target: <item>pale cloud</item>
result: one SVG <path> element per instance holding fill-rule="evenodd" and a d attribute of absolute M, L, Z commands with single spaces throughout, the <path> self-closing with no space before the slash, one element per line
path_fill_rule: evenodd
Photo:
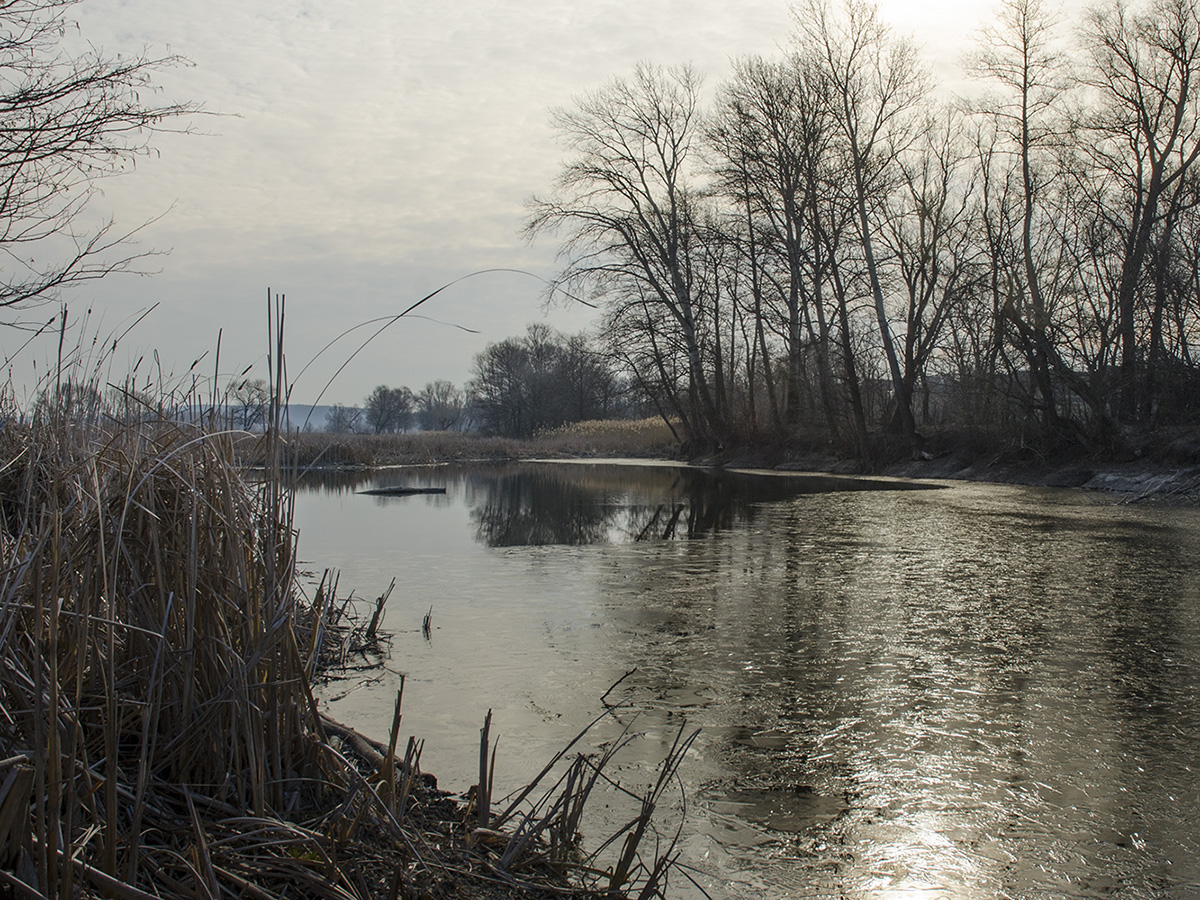
<path fill-rule="evenodd" d="M 547 113 L 646 60 L 667 65 L 691 63 L 714 84 L 728 72 L 730 57 L 776 53 L 793 28 L 786 0 L 656 0 L 458 0 L 454 3 L 284 0 L 213 0 L 199 5 L 168 0 L 87 0 L 74 10 L 84 36 L 109 52 L 171 49 L 193 63 L 161 75 L 163 99 L 199 101 L 218 116 L 196 118 L 197 135 L 164 135 L 133 175 L 106 183 L 100 206 L 128 226 L 171 211 L 144 234 L 146 245 L 172 249 L 152 279 L 114 279 L 80 293 L 118 319 L 155 301 L 162 306 L 130 341 L 135 356 L 155 349 L 179 371 L 212 346 L 223 327 L 223 369 L 236 372 L 266 351 L 264 294 L 268 286 L 288 294 L 293 372 L 346 326 L 397 310 L 448 280 L 491 265 L 527 268 L 546 278 L 553 272 L 554 245 L 527 246 L 520 235 L 526 196 L 549 188 L 562 158 Z M 395 328 L 345 370 L 327 399 L 356 403 L 376 383 L 420 385 L 437 377 L 463 382 L 475 352 L 543 317 L 539 281 L 493 274 L 453 287 L 428 306 L 430 315 L 483 331 L 478 336 L 420 320 Z M 947 60 L 988 9 L 978 3 L 889 1 L 883 13 Z M 550 313 L 551 324 L 578 331 L 591 321 L 580 309 L 558 308 Z M 335 366 L 316 366 L 322 373 L 296 390 L 308 400 Z"/>

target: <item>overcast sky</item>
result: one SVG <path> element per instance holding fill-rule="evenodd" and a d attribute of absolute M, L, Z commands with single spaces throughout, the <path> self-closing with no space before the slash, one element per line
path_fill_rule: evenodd
<path fill-rule="evenodd" d="M 732 57 L 776 54 L 793 30 L 787 0 L 452 0 L 325 0 L 86 0 L 72 11 L 83 36 L 108 52 L 176 52 L 191 62 L 158 78 L 165 101 L 194 100 L 220 116 L 195 119 L 197 134 L 159 136 L 156 155 L 139 160 L 136 172 L 107 182 L 95 208 L 127 227 L 160 216 L 141 236 L 143 249 L 171 251 L 148 264 L 158 272 L 148 277 L 118 276 L 68 295 L 75 316 L 91 305 L 94 329 L 106 334 L 155 302 L 160 306 L 122 343 L 117 367 L 157 350 L 164 372 L 180 374 L 207 351 L 201 370 L 210 373 L 220 328 L 222 378 L 255 364 L 254 374 L 265 376 L 267 289 L 287 295 L 288 366 L 294 379 L 328 340 L 352 325 L 396 312 L 445 283 L 480 268 L 512 267 L 551 277 L 556 249 L 549 241 L 528 246 L 520 235 L 526 197 L 549 189 L 563 156 L 548 123 L 550 109 L 629 71 L 639 61 L 694 64 L 712 87 L 727 74 Z M 423 311 L 446 324 L 416 319 L 393 325 L 339 375 L 321 401 L 356 404 L 377 384 L 420 386 L 437 377 L 463 383 L 475 352 L 542 319 L 566 331 L 582 330 L 592 321 L 582 308 L 543 309 L 539 281 L 511 273 L 472 277 L 437 296 Z M 901 32 L 913 35 L 943 79 L 953 77 L 958 56 L 995 6 L 986 0 L 883 0 L 883 16 Z M 311 402 L 358 345 L 351 336 L 328 351 L 295 383 L 294 400 Z M 30 347 L 18 359 L 16 379 L 35 358 L 43 371 L 49 348 Z M 0 349 L 10 355 L 20 341 L 0 332 Z"/>

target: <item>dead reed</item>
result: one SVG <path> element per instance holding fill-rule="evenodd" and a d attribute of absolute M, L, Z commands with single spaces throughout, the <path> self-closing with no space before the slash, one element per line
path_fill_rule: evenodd
<path fill-rule="evenodd" d="M 638 420 L 612 420 L 580 422 L 544 432 L 525 440 L 484 436 L 470 433 L 431 431 L 400 434 L 327 434 L 319 432 L 293 432 L 287 436 L 289 458 L 302 467 L 332 467 L 365 468 L 385 465 L 438 463 L 455 461 L 502 460 L 541 458 L 597 458 L 601 457 L 676 458 L 680 449 L 668 426 L 660 418 Z M 250 465 L 261 465 L 265 462 L 260 445 L 247 441 L 241 445 L 241 453 Z"/>
<path fill-rule="evenodd" d="M 634 420 L 593 420 L 578 422 L 539 433 L 533 438 L 535 445 L 542 447 L 547 454 L 559 454 L 580 457 L 622 457 L 671 459 L 679 455 L 679 443 L 669 424 L 658 416 Z"/>
<path fill-rule="evenodd" d="M 473 815 L 420 772 L 421 743 L 411 739 L 399 757 L 402 689 L 387 743 L 377 743 L 321 715 L 311 689 L 317 674 L 378 639 L 382 596 L 367 627 L 351 641 L 334 574 L 307 595 L 297 578 L 290 480 L 297 464 L 284 429 L 282 341 L 273 348 L 271 425 L 248 452 L 265 468 L 251 480 L 242 465 L 246 438 L 217 428 L 218 416 L 193 423 L 176 414 L 178 403 L 121 392 L 123 410 L 93 388 L 85 405 L 60 380 L 31 414 L 9 407 L 0 421 L 0 897 L 393 898 L 462 890 L 473 896 L 657 896 L 670 851 L 641 864 L 636 858 L 661 786 L 643 802 L 641 817 L 621 832 L 626 842 L 607 874 L 578 852 L 578 824 L 583 802 L 602 775 L 605 757 L 580 756 L 542 800 L 527 804 L 541 778 L 516 802 L 495 814 L 487 797 L 495 751 L 483 766 Z M 664 786 L 678 765 L 681 749 L 664 763 Z"/>
<path fill-rule="evenodd" d="M 345 780 L 327 751 L 308 683 L 319 644 L 310 633 L 324 598 L 302 608 L 296 585 L 288 497 L 268 483 L 248 485 L 233 462 L 230 438 L 161 417 L 129 424 L 101 416 L 83 419 L 52 399 L 25 422 L 11 416 L 0 435 L 0 754 L 31 778 L 32 828 L 0 851 L 16 861 L 15 876 L 45 896 L 74 897 L 79 889 L 112 890 L 110 883 L 204 884 L 211 894 L 221 882 L 205 820 L 218 812 L 267 822 L 289 807 L 319 805 L 320 795 Z"/>

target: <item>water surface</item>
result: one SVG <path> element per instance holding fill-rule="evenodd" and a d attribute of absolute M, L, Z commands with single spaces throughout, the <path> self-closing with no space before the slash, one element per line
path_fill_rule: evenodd
<path fill-rule="evenodd" d="M 926 489 L 908 482 L 702 471 L 666 465 L 521 464 L 396 469 L 357 479 L 316 481 L 296 497 L 302 552 L 312 567 L 338 566 L 343 585 L 366 597 L 398 578 L 385 623 L 395 634 L 390 668 L 406 674 L 404 731 L 426 739 L 424 762 L 448 789 L 463 790 L 475 781 L 479 728 L 489 707 L 500 739 L 497 780 L 502 788 L 520 785 L 600 710 L 602 694 L 633 669 L 608 698 L 629 704 L 593 734 L 594 742 L 613 740 L 628 723 L 641 736 L 621 759 L 622 777 L 647 779 L 683 721 L 703 729 L 682 771 L 687 805 L 683 856 L 713 897 L 984 898 L 1192 898 L 1200 888 L 1200 512 L 1120 506 L 1078 491 L 963 484 Z M 379 736 L 390 724 L 398 677 L 387 673 L 369 684 L 338 685 L 325 698 L 335 716 Z M 445 496 L 361 496 L 353 490 L 394 484 L 446 486 Z M 675 897 L 700 896 L 678 878 Z M 432 607 L 429 639 L 420 622 Z"/>

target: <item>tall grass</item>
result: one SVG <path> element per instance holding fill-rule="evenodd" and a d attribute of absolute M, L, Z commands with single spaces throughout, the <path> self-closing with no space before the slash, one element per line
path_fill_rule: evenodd
<path fill-rule="evenodd" d="M 638 420 L 611 420 L 579 422 L 542 432 L 527 440 L 456 432 L 432 431 L 397 434 L 327 434 L 316 432 L 294 432 L 286 437 L 291 458 L 303 467 L 362 467 L 443 462 L 543 458 L 598 458 L 603 457 L 676 458 L 680 449 L 667 425 L 658 417 Z M 253 464 L 263 462 L 247 453 L 247 461 Z"/>
<path fill-rule="evenodd" d="M 0 755 L 32 774 L 33 830 L 25 852 L 45 896 L 72 896 L 76 880 L 98 885 L 107 877 L 136 885 L 144 869 L 211 883 L 210 863 L 189 836 L 192 852 L 147 850 L 143 833 L 178 834 L 181 824 L 217 808 L 265 818 L 338 778 L 322 745 L 322 730 L 306 677 L 314 648 L 299 626 L 317 611 L 299 608 L 287 499 L 266 482 L 251 487 L 234 464 L 230 438 L 158 417 L 132 425 L 99 419 L 82 421 L 54 399 L 24 423 L 11 416 L 0 435 L 0 510 Z"/>
<path fill-rule="evenodd" d="M 308 596 L 297 578 L 290 478 L 296 470 L 295 448 L 282 428 L 286 397 L 281 336 L 272 348 L 270 427 L 253 438 L 219 429 L 217 413 L 193 423 L 174 415 L 181 398 L 129 389 L 101 392 L 105 380 L 65 378 L 63 365 L 31 414 L 18 409 L 9 398 L 0 414 L 0 897 L 297 897 L 360 898 L 417 896 L 447 881 L 589 897 L 599 888 L 574 879 L 559 850 L 578 818 L 578 791 L 570 785 L 568 827 L 538 826 L 538 809 L 470 819 L 419 770 L 420 744 L 412 740 L 399 757 L 400 697 L 388 742 L 377 743 L 322 716 L 311 690 L 348 603 L 338 602 L 332 576 Z M 482 821 L 526 836 L 499 859 L 469 837 Z M 661 866 L 649 865 L 639 885 L 623 870 L 604 896 L 654 896 Z M 248 478 L 242 461 L 249 456 L 265 466 L 265 477 Z"/>

